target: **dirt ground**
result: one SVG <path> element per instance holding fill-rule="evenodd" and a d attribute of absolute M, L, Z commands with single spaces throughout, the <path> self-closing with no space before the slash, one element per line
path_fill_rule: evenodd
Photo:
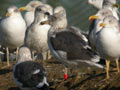
<path fill-rule="evenodd" d="M 105 70 L 92 68 L 89 68 L 82 70 L 80 68 L 77 70 L 72 70 L 72 73 L 69 73 L 69 77 L 68 79 L 64 81 L 63 77 L 64 75 L 64 66 L 62 64 L 58 63 L 54 60 L 49 60 L 45 62 L 45 68 L 47 72 L 48 81 L 50 85 L 50 90 L 120 90 L 120 73 L 116 73 L 118 72 L 111 70 L 114 68 L 111 68 L 110 75 L 110 79 L 108 80 L 105 79 L 106 75 L 106 74 Z M 0 62 L 0 86 L 0 90 L 20 90 L 15 84 L 13 80 L 13 67 L 15 63 L 16 62 L 11 62 L 11 66 L 9 68 L 1 69 L 1 67 L 5 66 L 6 64 L 6 62 Z"/>

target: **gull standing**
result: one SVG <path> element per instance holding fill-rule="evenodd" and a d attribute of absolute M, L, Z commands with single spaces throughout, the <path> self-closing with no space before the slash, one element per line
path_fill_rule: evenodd
<path fill-rule="evenodd" d="M 41 65 L 40 63 L 34 62 L 33 62 L 31 57 L 31 53 L 29 49 L 30 48 L 25 47 L 21 47 L 19 50 L 18 55 L 18 60 L 14 67 L 14 75 L 13 75 L 14 77 L 14 81 L 20 89 L 25 90 L 49 90 L 49 84 L 47 82 L 46 74 L 45 70 Z"/>
<path fill-rule="evenodd" d="M 10 6 L 7 10 L 7 12 L 6 17 L 2 18 L 0 22 L 0 44 L 5 47 L 7 48 L 7 63 L 9 67 L 9 52 L 8 48 L 13 49 L 17 48 L 22 45 L 24 44 L 24 39 L 26 28 L 26 24 L 24 20 L 21 15 L 21 14 L 16 6 Z"/>
<path fill-rule="evenodd" d="M 115 60 L 117 65 L 117 69 L 119 73 L 119 67 L 118 60 L 120 56 L 120 24 L 118 20 L 113 16 L 108 16 L 104 18 L 103 23 L 102 23 L 99 25 L 104 27 L 97 33 L 98 35 L 97 39 L 96 48 L 102 58 L 106 59 L 107 75 L 107 80 L 109 77 L 109 67 L 110 61 Z"/>
<path fill-rule="evenodd" d="M 49 11 L 47 6 L 49 5 L 43 4 L 45 5 L 38 6 L 35 11 L 35 18 L 33 22 L 27 29 L 25 39 L 25 45 L 28 46 L 31 50 L 32 51 L 39 53 L 42 53 L 43 57 L 43 60 L 46 60 L 46 55 L 45 55 L 49 48 L 48 47 L 47 38 L 48 30 L 49 30 L 51 26 L 49 24 L 45 23 L 44 22 L 48 20 L 48 16 L 50 15 L 51 11 Z M 52 10 L 52 7 L 51 8 Z"/>
<path fill-rule="evenodd" d="M 52 54 L 56 59 L 57 61 L 63 63 L 66 67 L 76 68 L 80 68 L 78 67 L 82 68 L 82 67 L 84 68 L 88 66 L 95 66 L 101 68 L 103 68 L 104 67 L 96 63 L 97 62 L 99 61 L 99 56 L 94 55 L 87 47 L 89 47 L 87 43 L 83 40 L 82 35 L 80 31 L 72 28 L 67 28 L 67 24 L 66 15 L 65 9 L 63 7 L 59 6 L 60 7 L 57 7 L 54 11 L 53 19 L 49 21 L 52 21 L 50 22 L 52 26 L 48 33 L 48 43 L 50 50 Z M 65 74 L 64 79 L 67 79 L 67 68 L 65 70 Z"/>

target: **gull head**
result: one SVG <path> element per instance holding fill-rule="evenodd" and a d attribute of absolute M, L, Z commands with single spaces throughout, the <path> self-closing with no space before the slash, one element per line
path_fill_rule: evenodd
<path fill-rule="evenodd" d="M 119 29 L 119 22 L 114 16 L 110 15 L 108 16 L 106 16 L 103 20 L 103 22 L 99 25 L 101 26 L 109 28 L 114 28 L 114 27 L 118 29 Z"/>
<path fill-rule="evenodd" d="M 105 17 L 111 15 L 113 15 L 112 11 L 111 11 L 108 9 L 100 9 L 97 13 L 96 15 L 93 15 L 89 17 L 89 19 L 91 22 L 95 19 L 103 20 L 104 18 Z"/>
<path fill-rule="evenodd" d="M 118 1 L 116 0 L 104 0 L 104 3 L 113 4 L 114 4 Z"/>
<path fill-rule="evenodd" d="M 33 0 L 31 1 L 25 6 L 19 8 L 20 11 L 34 11 L 36 7 L 41 6 L 39 5 L 43 5 L 43 3 L 37 0 Z"/>
<path fill-rule="evenodd" d="M 17 7 L 15 6 L 10 6 L 7 10 L 6 17 L 18 15 L 21 15 Z"/>
<path fill-rule="evenodd" d="M 62 29 L 67 27 L 67 21 L 66 14 L 66 10 L 61 6 L 59 6 L 54 9 L 54 14 L 50 17 L 51 25 L 55 28 L 57 29 L 60 28 Z"/>
<path fill-rule="evenodd" d="M 54 10 L 54 14 L 58 14 L 55 16 L 59 15 L 63 15 L 62 16 L 66 17 L 66 11 L 64 7 L 60 6 L 56 7 Z"/>
<path fill-rule="evenodd" d="M 49 7 L 48 9 L 48 5 L 44 4 L 45 5 L 38 6 L 35 10 L 35 18 L 34 22 L 42 22 L 48 20 L 49 16 L 51 15 L 53 11 L 52 12 L 52 7 Z M 50 8 L 51 8 L 51 11 L 47 10 Z"/>
<path fill-rule="evenodd" d="M 101 9 L 101 11 L 100 9 L 96 15 L 97 17 L 98 15 L 98 19 L 102 19 L 103 21 L 104 17 L 111 15 L 113 15 L 112 11 L 108 9 Z"/>
<path fill-rule="evenodd" d="M 23 62 L 26 61 L 32 61 L 30 49 L 27 47 L 23 46 L 19 49 L 18 54 L 18 59 L 17 63 Z"/>
<path fill-rule="evenodd" d="M 117 1 L 115 0 L 104 0 L 103 4 L 103 8 L 113 8 L 115 5 Z"/>

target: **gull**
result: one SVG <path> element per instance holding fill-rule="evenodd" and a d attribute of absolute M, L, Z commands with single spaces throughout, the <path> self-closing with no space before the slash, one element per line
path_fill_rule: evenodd
<path fill-rule="evenodd" d="M 49 5 L 43 4 L 45 5 L 38 6 L 35 11 L 35 17 L 33 22 L 27 29 L 25 37 L 25 41 L 24 41 L 26 46 L 30 48 L 31 51 L 39 53 L 42 53 L 43 57 L 43 60 L 46 60 L 46 51 L 47 51 L 49 50 L 47 40 L 48 29 L 49 30 L 51 26 L 47 23 L 43 23 L 48 20 L 48 16 L 50 15 L 51 11 L 49 11 L 47 6 Z M 51 8 L 52 10 L 52 7 Z"/>
<path fill-rule="evenodd" d="M 46 72 L 44 68 L 42 67 L 40 63 L 36 62 L 33 62 L 31 57 L 31 53 L 28 47 L 22 46 L 19 50 L 18 54 L 18 58 L 17 62 L 14 67 L 13 72 L 14 74 L 13 75 L 14 81 L 19 88 L 23 90 L 49 90 L 49 84 L 47 82 Z"/>
<path fill-rule="evenodd" d="M 52 54 L 56 59 L 59 63 L 60 62 L 66 66 L 64 67 L 77 68 L 87 68 L 87 66 L 95 66 L 101 68 L 103 68 L 103 66 L 96 63 L 97 62 L 99 61 L 99 56 L 94 55 L 89 48 L 89 51 L 87 47 L 89 47 L 87 43 L 86 42 L 82 37 L 82 35 L 80 31 L 73 28 L 68 27 L 66 18 L 66 14 L 65 9 L 61 6 L 57 6 L 59 7 L 56 7 L 54 11 L 54 16 L 53 14 L 52 19 L 50 18 L 49 22 L 52 26 L 48 32 L 48 45 L 50 50 Z M 68 75 L 67 74 L 67 68 L 65 68 L 65 71 L 64 80 L 66 80 Z"/>
<path fill-rule="evenodd" d="M 7 9 L 7 13 L 5 18 L 4 16 L 0 21 L 0 44 L 5 47 L 6 47 L 7 53 L 7 63 L 9 67 L 9 52 L 8 48 L 10 49 L 14 49 L 19 47 L 20 46 L 24 44 L 24 39 L 26 28 L 26 24 L 24 20 L 21 15 L 21 14 L 16 6 L 11 6 Z M 17 55 L 17 52 L 16 53 Z"/>
<path fill-rule="evenodd" d="M 106 68 L 107 76 L 106 78 L 109 79 L 109 67 L 110 61 L 115 60 L 116 62 L 118 73 L 119 71 L 119 65 L 118 61 L 120 56 L 120 24 L 118 20 L 113 16 L 110 15 L 110 16 L 105 17 L 103 21 L 104 22 L 99 25 L 103 27 L 97 34 L 96 48 L 99 54 L 102 58 L 106 59 L 106 64 L 107 70 Z"/>
<path fill-rule="evenodd" d="M 99 27 L 99 24 L 103 21 L 104 17 L 111 15 L 113 15 L 113 13 L 108 9 L 100 9 L 96 14 L 89 17 L 89 18 L 91 22 L 89 29 L 88 40 L 89 44 L 95 52 L 96 50 L 96 40 L 97 34 L 95 33 L 99 32 L 102 27 Z"/>
<path fill-rule="evenodd" d="M 23 10 L 28 11 L 24 14 L 24 18 L 26 22 L 27 26 L 29 26 L 34 20 L 34 15 L 36 7 L 43 5 L 45 5 L 43 3 L 37 0 L 33 0 L 29 2 L 26 6 L 19 8 L 20 11 L 25 11 Z M 53 14 L 51 6 L 47 4 L 45 4 L 51 16 Z"/>

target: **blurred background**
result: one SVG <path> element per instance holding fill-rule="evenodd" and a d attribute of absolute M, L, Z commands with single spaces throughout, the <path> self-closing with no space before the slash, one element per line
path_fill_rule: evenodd
<path fill-rule="evenodd" d="M 48 3 L 54 7 L 59 6 L 57 5 L 61 5 L 64 6 L 67 12 L 68 23 L 71 25 L 73 25 L 85 31 L 88 31 L 89 21 L 88 19 L 90 15 L 95 14 L 97 10 L 92 6 L 87 4 L 87 0 L 39 0 L 45 3 Z M 26 5 L 29 1 L 32 1 L 30 0 L 0 0 L 0 16 L 4 16 L 7 8 L 11 5 L 15 5 L 19 7 Z M 120 0 L 118 0 L 118 3 L 120 3 Z"/>

